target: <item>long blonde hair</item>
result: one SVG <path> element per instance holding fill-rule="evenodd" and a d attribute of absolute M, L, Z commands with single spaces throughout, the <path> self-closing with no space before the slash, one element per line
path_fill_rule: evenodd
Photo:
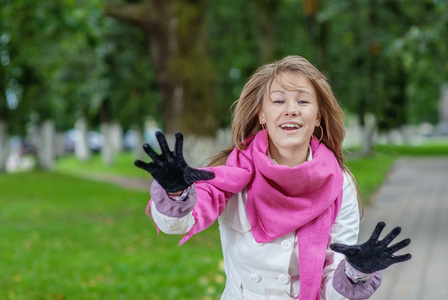
<path fill-rule="evenodd" d="M 345 165 L 345 160 L 342 149 L 342 142 L 345 136 L 344 118 L 344 114 L 337 100 L 334 96 L 331 88 L 324 75 L 306 59 L 300 56 L 288 56 L 280 60 L 264 65 L 257 69 L 244 86 L 240 96 L 232 105 L 232 146 L 222 151 L 211 159 L 210 166 L 224 165 L 228 156 L 235 147 L 241 150 L 247 149 L 246 139 L 255 134 L 262 129 L 259 120 L 258 114 L 262 106 L 263 98 L 268 94 L 270 85 L 279 75 L 285 72 L 293 72 L 303 75 L 308 78 L 314 87 L 316 92 L 321 121 L 322 130 L 318 127 L 314 130 L 314 135 L 319 138 L 334 154 L 342 170 L 350 175 L 354 183 L 360 200 L 361 195 L 358 186 L 354 177 Z"/>

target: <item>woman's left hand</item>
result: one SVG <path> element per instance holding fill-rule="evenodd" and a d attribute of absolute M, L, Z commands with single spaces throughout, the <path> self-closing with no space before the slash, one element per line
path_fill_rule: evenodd
<path fill-rule="evenodd" d="M 388 246 L 397 235 L 402 231 L 400 227 L 395 228 L 380 242 L 379 237 L 386 224 L 383 222 L 379 222 L 368 241 L 362 244 L 350 246 L 342 244 L 336 243 L 331 244 L 330 247 L 333 251 L 344 254 L 348 263 L 356 269 L 366 274 L 370 274 L 388 267 L 393 264 L 406 261 L 411 258 L 411 254 L 409 254 L 394 256 L 394 253 L 404 248 L 410 244 L 411 240 L 408 238 L 389 247 Z"/>

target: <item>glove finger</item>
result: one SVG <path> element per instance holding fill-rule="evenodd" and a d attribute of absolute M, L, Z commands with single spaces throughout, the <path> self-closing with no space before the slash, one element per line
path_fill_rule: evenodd
<path fill-rule="evenodd" d="M 213 172 L 202 170 L 194 169 L 190 167 L 187 167 L 184 172 L 184 178 L 185 182 L 189 185 L 197 181 L 209 180 L 215 178 L 215 174 Z"/>
<path fill-rule="evenodd" d="M 154 161 L 158 161 L 158 155 L 149 144 L 145 143 L 143 146 L 143 149 L 148 156 Z"/>
<path fill-rule="evenodd" d="M 394 256 L 392 259 L 393 264 L 403 262 L 411 259 L 412 257 L 412 255 L 410 254 L 404 254 L 406 255 Z"/>
<path fill-rule="evenodd" d="M 156 137 L 158 141 L 159 145 L 163 155 L 168 158 L 171 156 L 171 152 L 170 150 L 164 134 L 160 131 L 157 131 L 156 133 Z"/>
<path fill-rule="evenodd" d="M 175 144 L 174 155 L 177 156 L 181 156 L 183 159 L 183 136 L 181 132 L 179 132 L 175 134 L 176 141 Z"/>
<path fill-rule="evenodd" d="M 398 236 L 401 231 L 401 227 L 396 227 L 380 242 L 383 244 L 387 245 L 391 243 L 393 239 Z"/>
<path fill-rule="evenodd" d="M 395 244 L 388 248 L 391 253 L 394 253 L 406 247 L 410 244 L 411 240 L 408 238 L 404 240 L 403 240 L 400 242 Z"/>
<path fill-rule="evenodd" d="M 135 160 L 134 163 L 135 166 L 146 171 L 151 172 L 153 168 L 152 168 L 154 164 L 152 163 L 147 163 L 140 160 Z"/>
<path fill-rule="evenodd" d="M 330 247 L 333 251 L 344 254 L 347 257 L 351 257 L 355 255 L 359 252 L 359 250 L 353 246 L 350 246 L 338 243 L 332 243 L 334 244 L 330 244 Z"/>
<path fill-rule="evenodd" d="M 386 224 L 385 223 L 385 222 L 380 221 L 382 222 L 378 222 L 373 232 L 372 233 L 371 237 L 370 237 L 368 242 L 372 242 L 375 243 L 377 242 L 382 231 Z"/>

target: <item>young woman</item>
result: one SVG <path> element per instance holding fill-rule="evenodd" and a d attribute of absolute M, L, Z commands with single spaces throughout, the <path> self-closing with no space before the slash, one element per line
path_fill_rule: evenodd
<path fill-rule="evenodd" d="M 358 187 L 355 180 L 345 165 L 342 150 L 342 141 L 344 137 L 343 113 L 324 76 L 303 57 L 289 56 L 281 60 L 260 67 L 247 82 L 235 106 L 232 124 L 233 146 L 214 157 L 210 167 L 196 170 L 188 166 L 182 156 L 183 136 L 178 132 L 174 152 L 170 151 L 162 132 L 156 133 L 163 154 L 157 155 L 146 143 L 143 148 L 152 159 L 153 163 L 135 162 L 137 166 L 150 172 L 155 179 L 151 188 L 152 199 L 147 208 L 159 228 L 167 234 L 188 234 L 181 240 L 181 244 L 217 220 L 219 224 L 227 279 L 222 299 L 296 299 L 305 300 L 328 299 L 368 299 L 380 285 L 381 275 L 379 271 L 392 264 L 410 259 L 410 254 L 394 257 L 393 253 L 407 246 L 411 242 L 408 238 L 392 246 L 388 246 L 401 230 L 398 226 L 382 240 L 378 240 L 385 223 L 379 222 L 368 242 L 357 246 L 359 223 Z"/>

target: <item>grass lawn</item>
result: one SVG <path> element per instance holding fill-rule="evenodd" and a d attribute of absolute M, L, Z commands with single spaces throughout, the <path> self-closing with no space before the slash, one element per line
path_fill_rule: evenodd
<path fill-rule="evenodd" d="M 360 188 L 364 205 L 370 205 L 372 198 L 379 187 L 384 180 L 388 172 L 395 161 L 396 157 L 380 153 L 378 153 L 373 156 L 367 157 L 351 158 L 347 160 L 346 164 L 355 177 Z"/>
<path fill-rule="evenodd" d="M 100 155 L 98 153 L 92 154 L 89 160 L 85 162 L 78 161 L 74 155 L 68 155 L 58 159 L 55 165 L 55 170 L 65 173 L 69 173 L 77 175 L 85 173 L 101 173 L 131 177 L 142 178 L 146 178 L 150 175 L 133 165 L 134 160 L 132 152 L 124 152 L 119 154 L 115 157 L 114 164 L 110 166 L 107 166 L 102 163 Z M 150 157 L 145 157 L 145 161 L 150 161 Z"/>
<path fill-rule="evenodd" d="M 224 284 L 218 229 L 214 226 L 194 237 L 181 247 L 177 247 L 180 236 L 158 236 L 151 220 L 144 213 L 149 194 L 127 190 L 105 183 L 89 181 L 58 173 L 30 172 L 31 173 L 0 174 L 0 233 L 2 244 L 0 255 L 0 299 L 75 299 L 218 299 Z"/>

